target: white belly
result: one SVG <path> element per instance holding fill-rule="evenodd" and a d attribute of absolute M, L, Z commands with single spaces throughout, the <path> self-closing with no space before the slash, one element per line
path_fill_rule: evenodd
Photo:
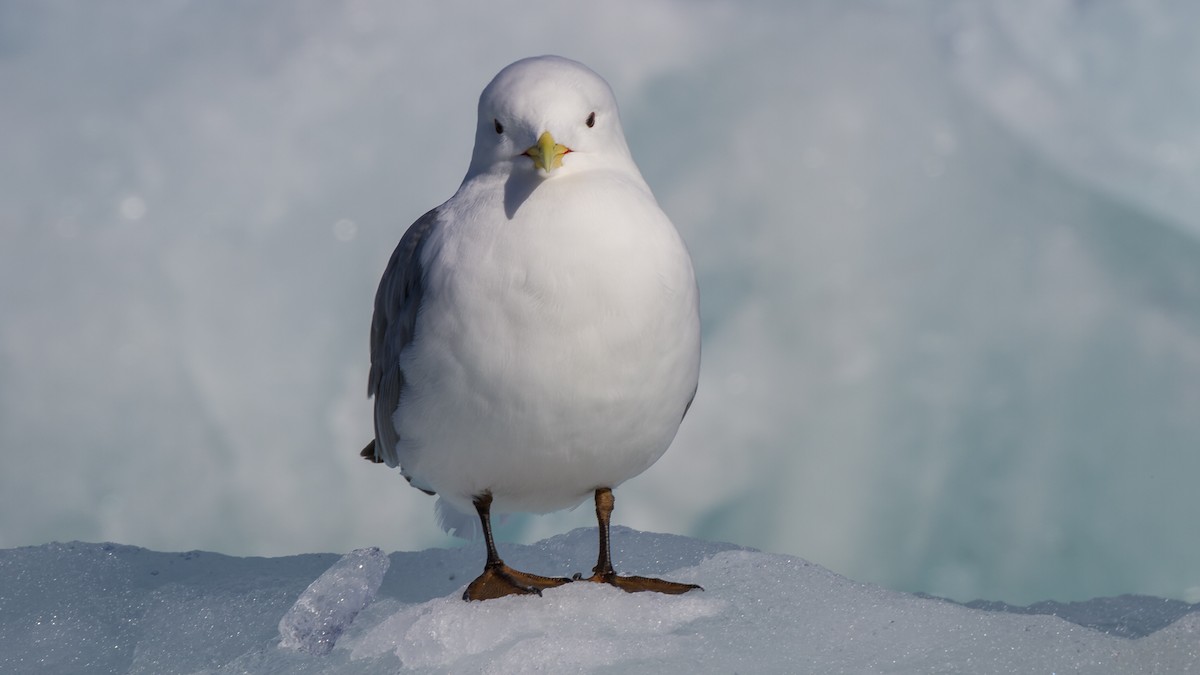
<path fill-rule="evenodd" d="M 591 178 L 586 194 L 574 189 L 570 176 L 541 184 L 511 218 L 493 217 L 442 229 L 425 252 L 426 286 L 413 342 L 400 354 L 405 386 L 394 419 L 401 439 L 397 449 L 402 464 L 415 483 L 431 488 L 459 509 L 470 512 L 473 497 L 489 490 L 495 511 L 548 512 L 577 504 L 599 487 L 613 487 L 645 470 L 661 456 L 672 440 L 696 385 L 699 365 L 699 323 L 694 275 L 683 242 L 649 195 L 637 190 L 639 209 L 629 213 L 613 212 L 612 195 L 636 189 L 617 180 L 607 183 Z"/>

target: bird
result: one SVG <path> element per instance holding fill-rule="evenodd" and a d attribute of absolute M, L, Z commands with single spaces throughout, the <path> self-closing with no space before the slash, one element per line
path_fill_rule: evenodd
<path fill-rule="evenodd" d="M 685 593 L 700 586 L 615 573 L 609 540 L 614 488 L 652 466 L 668 449 L 697 392 L 700 363 L 699 289 L 687 245 L 657 202 L 634 161 L 623 132 L 614 93 L 606 81 L 584 64 L 557 55 L 523 58 L 503 68 L 481 92 L 472 158 L 460 187 L 448 200 L 417 219 L 403 234 L 384 271 L 375 298 L 370 337 L 369 397 L 374 397 L 374 439 L 359 453 L 369 461 L 397 468 L 413 487 L 438 496 L 437 511 L 445 528 L 462 532 L 478 522 L 488 554 L 483 573 L 468 585 L 462 597 L 467 601 L 533 594 L 577 580 L 604 583 L 632 592 Z M 593 497 L 600 541 L 592 576 L 548 577 L 509 568 L 497 553 L 491 526 L 492 513 L 545 513 L 576 506 Z"/>

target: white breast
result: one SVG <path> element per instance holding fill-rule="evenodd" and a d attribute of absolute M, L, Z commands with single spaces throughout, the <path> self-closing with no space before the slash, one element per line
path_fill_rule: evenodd
<path fill-rule="evenodd" d="M 493 494 L 495 511 L 551 511 L 577 504 L 598 487 L 613 487 L 645 470 L 661 456 L 674 436 L 697 382 L 699 362 L 698 298 L 690 259 L 678 234 L 640 181 L 590 171 L 586 181 L 571 174 L 543 182 L 508 219 L 503 204 L 477 200 L 480 194 L 504 194 L 502 189 L 466 186 L 444 208 L 448 224 L 431 237 L 422 258 L 427 280 L 414 340 L 400 355 L 406 384 L 394 420 L 400 433 L 399 456 L 405 471 L 458 508 L 469 512 L 472 498 L 486 490 Z"/>

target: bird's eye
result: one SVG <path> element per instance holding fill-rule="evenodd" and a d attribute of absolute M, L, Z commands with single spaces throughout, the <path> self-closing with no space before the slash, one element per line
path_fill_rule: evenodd
<path fill-rule="evenodd" d="M 587 127 L 591 128 L 594 127 L 596 115 L 595 112 L 591 112 L 587 118 L 585 122 Z"/>
<path fill-rule="evenodd" d="M 494 128 L 497 134 L 503 134 L 504 129 L 502 124 L 497 120 L 499 119 L 494 119 Z"/>

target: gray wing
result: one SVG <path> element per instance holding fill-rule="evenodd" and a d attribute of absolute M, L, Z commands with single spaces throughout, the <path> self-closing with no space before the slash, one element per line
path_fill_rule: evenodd
<path fill-rule="evenodd" d="M 393 253 L 381 280 L 376 296 L 370 336 L 370 368 L 368 396 L 375 399 L 374 411 L 375 439 L 360 453 L 364 458 L 393 467 L 399 464 L 396 448 L 398 434 L 392 420 L 404 386 L 404 377 L 399 367 L 399 356 L 402 349 L 412 341 L 423 289 L 424 276 L 420 261 L 421 251 L 439 217 L 439 209 L 435 208 L 422 216 L 409 227 Z"/>

